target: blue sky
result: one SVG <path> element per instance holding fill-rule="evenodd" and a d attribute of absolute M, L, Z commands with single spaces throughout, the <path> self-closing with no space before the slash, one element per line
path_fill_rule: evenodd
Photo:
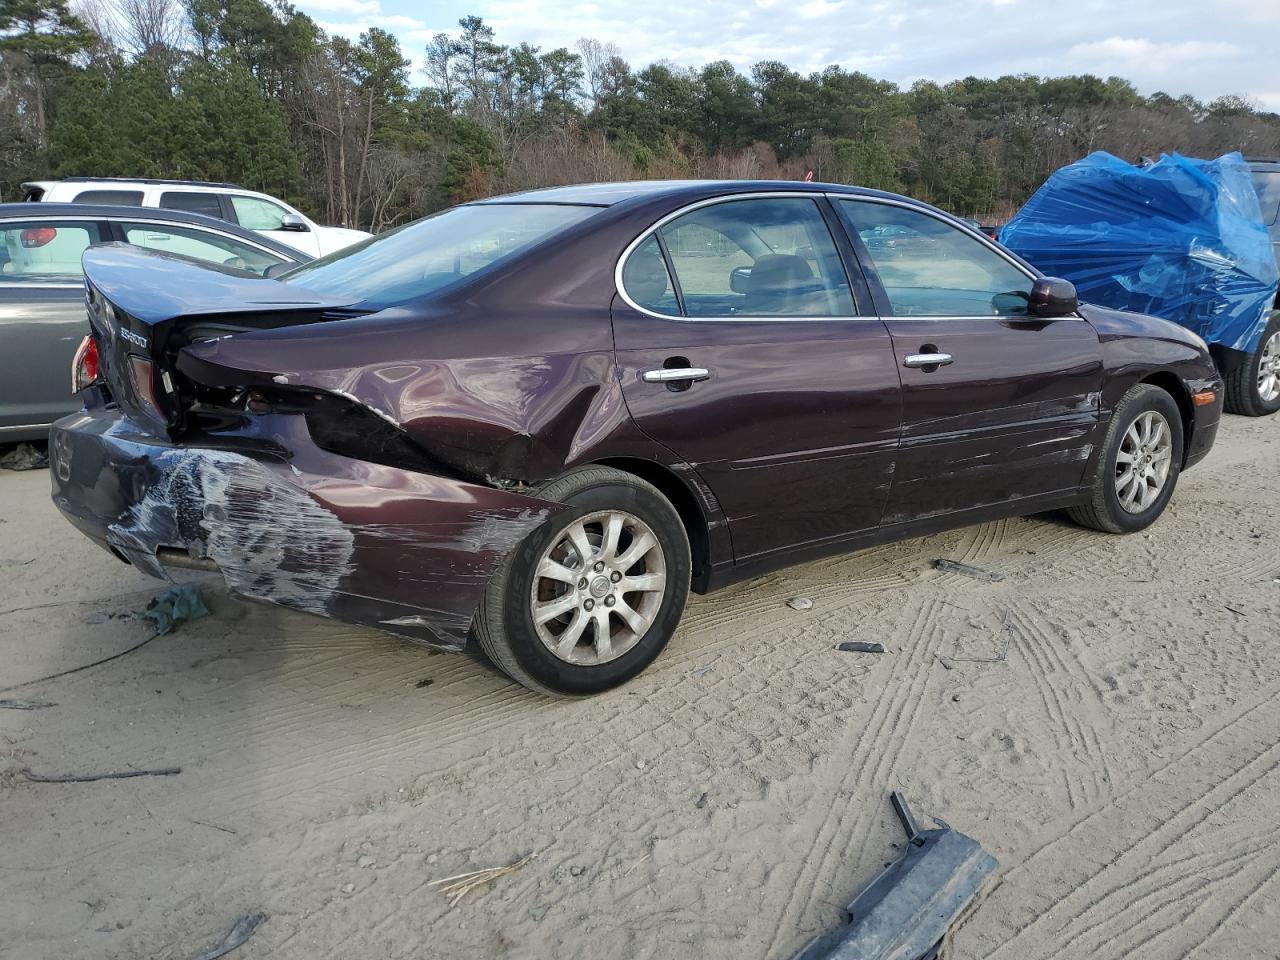
<path fill-rule="evenodd" d="M 546 49 L 573 45 L 582 36 L 615 43 L 633 65 L 662 60 L 694 66 L 726 58 L 744 71 L 757 60 L 777 59 L 804 73 L 834 63 L 906 85 L 919 78 L 945 81 L 968 75 L 993 76 L 1005 73 L 1122 75 L 1145 92 L 1189 93 L 1206 100 L 1224 94 L 1245 94 L 1267 109 L 1280 110 L 1280 0 L 916 0 L 684 0 L 541 0 L 537 4 L 515 0 L 423 5 L 402 0 L 302 0 L 296 4 L 331 32 L 354 36 L 373 24 L 395 33 L 417 68 L 425 42 L 438 31 L 455 33 L 458 17 L 474 13 L 491 23 L 501 44 L 528 42 Z"/>

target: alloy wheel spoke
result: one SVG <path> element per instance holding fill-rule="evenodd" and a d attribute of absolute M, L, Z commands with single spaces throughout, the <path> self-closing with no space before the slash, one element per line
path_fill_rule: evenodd
<path fill-rule="evenodd" d="M 640 574 L 635 576 L 625 577 L 618 583 L 618 593 L 637 592 L 654 592 L 662 590 L 665 585 L 665 576 L 661 574 Z"/>
<path fill-rule="evenodd" d="M 534 623 L 543 624 L 572 610 L 580 604 L 575 593 L 571 591 L 554 600 L 536 605 L 534 609 Z"/>
<path fill-rule="evenodd" d="M 595 641 L 594 645 L 598 660 L 603 661 L 612 657 L 612 648 L 611 627 L 608 608 L 601 608 L 594 617 L 595 631 Z"/>
<path fill-rule="evenodd" d="M 642 532 L 637 535 L 625 552 L 618 557 L 615 566 L 624 573 L 636 564 L 637 561 L 658 544 L 649 532 Z"/>
<path fill-rule="evenodd" d="M 617 603 L 612 609 L 627 625 L 636 635 L 641 635 L 645 632 L 648 625 L 647 619 L 623 599 L 619 599 Z"/>
<path fill-rule="evenodd" d="M 578 555 L 583 566 L 585 566 L 594 554 L 593 549 L 586 534 L 585 525 L 580 521 L 575 523 L 566 531 L 566 535 Z"/>
<path fill-rule="evenodd" d="M 624 516 L 619 513 L 610 513 L 606 521 L 600 555 L 606 559 L 614 556 L 617 552 L 619 540 L 624 524 Z"/>
<path fill-rule="evenodd" d="M 563 659 L 568 659 L 580 640 L 588 623 L 594 619 L 591 615 L 579 609 L 574 615 L 569 624 L 557 640 L 555 653 Z"/>
<path fill-rule="evenodd" d="M 580 576 L 579 572 L 571 569 L 549 557 L 544 557 L 536 569 L 536 576 L 572 585 L 576 583 Z"/>

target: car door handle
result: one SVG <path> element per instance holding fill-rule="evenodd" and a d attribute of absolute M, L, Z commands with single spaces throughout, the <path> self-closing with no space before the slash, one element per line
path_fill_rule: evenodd
<path fill-rule="evenodd" d="M 903 365 L 910 368 L 933 367 L 948 365 L 954 361 L 952 355 L 945 353 L 923 353 L 919 354 L 909 354 L 904 357 Z"/>
<path fill-rule="evenodd" d="M 685 367 L 665 368 L 645 371 L 642 375 L 643 381 L 651 383 L 669 383 L 687 381 L 702 381 L 710 378 L 710 372 L 707 368 Z"/>

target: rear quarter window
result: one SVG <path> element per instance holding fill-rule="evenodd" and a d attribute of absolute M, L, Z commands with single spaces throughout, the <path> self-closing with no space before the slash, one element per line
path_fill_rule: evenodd
<path fill-rule="evenodd" d="M 80 203 L 91 203 L 108 205 L 141 206 L 143 202 L 143 191 L 126 190 L 96 189 L 81 191 L 75 197 L 73 202 Z"/>

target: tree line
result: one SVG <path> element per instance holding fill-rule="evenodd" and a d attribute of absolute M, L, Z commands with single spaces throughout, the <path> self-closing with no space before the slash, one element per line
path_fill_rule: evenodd
<path fill-rule="evenodd" d="M 388 32 L 374 27 L 353 40 L 328 34 L 284 0 L 85 0 L 73 10 L 66 0 L 0 0 L 0 200 L 18 200 L 21 181 L 74 175 L 228 180 L 287 199 L 322 221 L 379 231 L 457 202 L 518 189 L 594 180 L 700 177 L 803 179 L 850 183 L 910 194 L 963 215 L 1002 219 L 1018 207 L 1054 169 L 1099 148 L 1129 159 L 1171 151 L 1211 157 L 1234 149 L 1257 155 L 1280 155 L 1280 118 L 1237 95 L 1207 101 L 1160 92 L 1144 96 L 1122 78 L 1008 76 L 898 85 L 837 66 L 804 75 L 777 61 L 763 61 L 744 74 L 726 60 L 695 68 L 664 62 L 633 66 L 612 43 L 583 38 L 573 49 L 501 45 L 481 17 L 465 16 L 454 34 L 438 34 L 421 50 L 405 51 Z M 414 57 L 426 82 L 415 85 Z"/>

